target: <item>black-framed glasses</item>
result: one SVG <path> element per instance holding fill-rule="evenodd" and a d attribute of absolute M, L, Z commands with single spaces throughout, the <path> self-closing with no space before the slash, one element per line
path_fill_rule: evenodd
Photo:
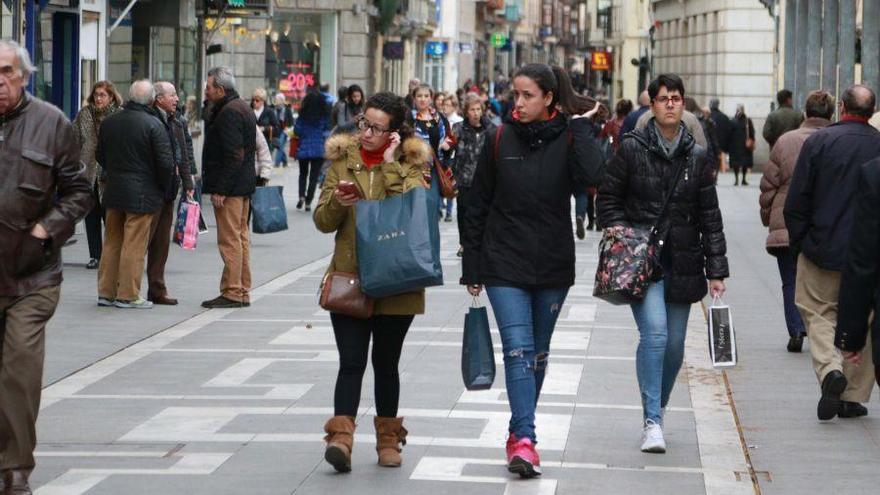
<path fill-rule="evenodd" d="M 365 116 L 361 115 L 357 118 L 357 126 L 359 130 L 365 132 L 369 129 L 373 136 L 380 136 L 384 134 L 391 129 L 384 129 L 376 125 L 371 123 L 367 120 Z"/>

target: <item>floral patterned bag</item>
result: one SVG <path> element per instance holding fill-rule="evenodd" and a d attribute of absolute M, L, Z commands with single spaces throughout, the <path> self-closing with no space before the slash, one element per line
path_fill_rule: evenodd
<path fill-rule="evenodd" d="M 678 170 L 655 223 L 651 227 L 615 225 L 604 229 L 602 238 L 599 245 L 599 261 L 594 286 L 593 296 L 615 305 L 629 304 L 643 299 L 653 278 L 654 272 L 659 263 L 659 250 L 656 238 L 657 230 L 665 214 L 673 193 L 678 184 L 682 172 L 690 160 L 687 160 Z"/>

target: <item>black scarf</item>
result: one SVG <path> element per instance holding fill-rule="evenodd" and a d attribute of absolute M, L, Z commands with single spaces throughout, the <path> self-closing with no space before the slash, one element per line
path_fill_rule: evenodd
<path fill-rule="evenodd" d="M 554 116 L 548 120 L 544 121 L 533 121 L 526 124 L 514 119 L 509 112 L 505 117 L 505 124 L 510 126 L 521 140 L 529 144 L 532 149 L 538 148 L 555 139 L 568 129 L 568 117 L 561 112 L 556 112 Z"/>

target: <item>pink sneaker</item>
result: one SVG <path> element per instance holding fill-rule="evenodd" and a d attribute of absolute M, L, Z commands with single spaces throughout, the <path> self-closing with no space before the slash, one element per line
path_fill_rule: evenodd
<path fill-rule="evenodd" d="M 524 478 L 530 478 L 542 475 L 539 456 L 531 439 L 527 438 L 517 439 L 513 433 L 510 433 L 506 446 L 508 469 L 509 472 L 518 474 Z"/>

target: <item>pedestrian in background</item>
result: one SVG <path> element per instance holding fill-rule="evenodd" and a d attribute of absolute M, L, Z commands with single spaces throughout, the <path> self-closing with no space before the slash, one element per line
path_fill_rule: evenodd
<path fill-rule="evenodd" d="M 231 69 L 222 66 L 209 69 L 205 93 L 210 103 L 210 111 L 205 123 L 205 141 L 202 158 L 203 176 L 203 192 L 211 195 L 217 227 L 217 241 L 224 268 L 220 283 L 220 295 L 213 299 L 202 302 L 202 308 L 238 308 L 250 306 L 251 273 L 249 262 L 250 245 L 248 220 L 250 207 L 250 195 L 255 191 L 256 120 L 254 112 L 238 94 L 235 79 Z"/>
<path fill-rule="evenodd" d="M 288 166 L 288 159 L 286 150 L 288 139 L 287 129 L 293 128 L 294 122 L 294 118 L 286 97 L 282 92 L 275 94 L 274 109 L 279 126 L 278 145 L 275 150 L 274 161 L 275 166 Z"/>
<path fill-rule="evenodd" d="M 320 94 L 310 90 L 303 100 L 295 126 L 295 134 L 299 139 L 299 145 L 296 156 L 299 166 L 299 199 L 295 208 L 311 212 L 311 207 L 324 159 L 325 132 L 329 129 L 330 108 Z"/>
<path fill-rule="evenodd" d="M 460 106 L 458 97 L 454 94 L 448 94 L 444 100 L 443 107 L 443 112 L 452 127 L 465 119 L 459 113 Z"/>
<path fill-rule="evenodd" d="M 76 138 L 81 150 L 81 160 L 86 166 L 87 177 L 91 185 L 94 199 L 94 205 L 85 218 L 85 224 L 90 258 L 86 266 L 87 269 L 97 269 L 102 255 L 102 225 L 105 215 L 101 200 L 100 183 L 100 166 L 95 158 L 95 154 L 98 142 L 100 126 L 105 118 L 122 110 L 123 100 L 111 81 L 100 81 L 93 86 L 87 101 L 87 105 L 80 110 L 73 122 L 76 133 Z"/>
<path fill-rule="evenodd" d="M 346 126 L 354 122 L 356 117 L 363 113 L 364 109 L 364 93 L 360 86 L 353 84 L 347 88 L 346 94 L 341 104 L 334 107 L 334 122 L 330 124 L 333 129 L 339 126 Z"/>
<path fill-rule="evenodd" d="M 168 257 L 175 214 L 175 202 L 182 186 L 187 200 L 194 201 L 194 184 L 191 171 L 193 165 L 191 143 L 185 138 L 188 131 L 185 121 L 179 120 L 177 116 L 178 95 L 173 85 L 168 82 L 156 82 L 154 86 L 156 115 L 164 125 L 169 138 L 170 150 L 174 160 L 174 167 L 171 172 L 171 184 L 165 192 L 162 207 L 154 217 L 151 227 L 151 236 L 147 251 L 147 269 L 148 287 L 147 300 L 154 304 L 165 305 L 177 305 L 179 301 L 169 295 L 165 280 L 165 269 Z"/>
<path fill-rule="evenodd" d="M 640 335 L 636 356 L 636 368 L 643 408 L 642 452 L 665 453 L 667 447 L 663 431 L 665 411 L 683 360 L 687 324 L 692 304 L 700 301 L 709 291 L 713 297 L 720 297 L 725 291 L 725 280 L 729 275 L 723 224 L 714 183 L 714 171 L 707 158 L 706 149 L 697 144 L 682 120 L 685 89 L 681 78 L 674 74 L 662 74 L 649 84 L 652 115 L 648 126 L 624 136 L 620 150 L 607 165 L 598 199 L 599 221 L 603 228 L 637 225 L 656 225 L 656 245 L 660 266 L 643 299 L 630 305 Z M 660 208 L 669 193 L 671 197 L 662 219 Z"/>
<path fill-rule="evenodd" d="M 615 115 L 604 124 L 599 138 L 607 138 L 611 146 L 612 152 L 616 152 L 619 148 L 620 144 L 621 132 L 623 124 L 626 118 L 633 111 L 633 102 L 627 99 L 620 99 L 615 106 Z"/>
<path fill-rule="evenodd" d="M 30 495 L 29 477 L 35 466 L 34 452 L 37 441 L 36 426 L 42 392 L 46 325 L 58 306 L 62 276 L 61 248 L 74 232 L 76 223 L 91 209 L 93 186 L 80 161 L 80 151 L 74 128 L 58 108 L 27 93 L 24 88 L 31 75 L 36 71 L 26 50 L 12 40 L 0 39 L 0 120 L 2 127 L 0 146 L 4 175 L 0 185 L 0 334 L 0 460 L 0 487 L 5 495 Z"/>
<path fill-rule="evenodd" d="M 728 164 L 726 163 L 724 154 L 728 154 L 730 149 L 730 144 L 732 124 L 730 119 L 724 112 L 720 110 L 720 101 L 717 99 L 711 99 L 709 102 L 709 108 L 710 110 L 709 117 L 714 124 L 719 147 L 722 152 L 719 163 L 719 171 L 724 173 L 728 168 Z"/>
<path fill-rule="evenodd" d="M 650 107 L 650 100 L 647 90 L 640 92 L 638 99 L 639 108 L 630 112 L 621 124 L 620 130 L 619 134 L 622 136 L 635 130 L 637 121 L 646 113 L 649 113 Z"/>
<path fill-rule="evenodd" d="M 706 144 L 707 158 L 713 170 L 717 170 L 720 164 L 719 157 L 721 152 L 718 145 L 717 134 L 715 130 L 713 121 L 705 115 L 702 109 L 694 98 L 687 96 L 685 99 L 685 111 L 693 114 L 696 118 L 706 139 Z"/>
<path fill-rule="evenodd" d="M 792 107 L 792 92 L 786 89 L 782 89 L 777 94 L 777 101 L 779 108 L 775 110 L 768 115 L 763 128 L 762 135 L 772 149 L 779 138 L 785 133 L 799 128 L 804 119 L 803 113 L 796 110 Z"/>
<path fill-rule="evenodd" d="M 331 163 L 314 216 L 315 225 L 323 233 L 335 233 L 335 246 L 328 272 L 358 273 L 355 251 L 356 224 L 355 205 L 359 199 L 378 200 L 424 186 L 423 169 L 430 157 L 430 150 L 420 139 L 411 137 L 411 132 L 405 125 L 408 109 L 403 99 L 389 92 L 379 92 L 367 101 L 365 114 L 358 119 L 358 134 L 340 133 L 330 138 L 326 145 L 327 158 Z M 416 315 L 425 313 L 424 290 L 374 300 L 373 315 L 367 319 L 359 319 L 336 313 L 330 315 L 339 355 L 339 367 L 334 396 L 334 417 L 325 423 L 326 440 L 325 460 L 341 473 L 351 471 L 351 456 L 363 378 L 366 369 L 371 339 L 375 390 L 375 415 L 376 445 L 379 466 L 398 467 L 403 463 L 400 454 L 408 433 L 398 412 L 400 381 L 398 366 L 404 339 Z M 345 192 L 337 186 L 345 182 L 355 184 L 359 193 Z"/>
<path fill-rule="evenodd" d="M 495 137 L 496 127 L 484 113 L 483 104 L 477 94 L 470 93 L 465 96 L 464 105 L 465 119 L 453 126 L 453 134 L 458 137 L 451 161 L 453 170 L 458 188 L 458 195 L 456 200 L 458 207 L 457 212 L 459 235 L 463 238 L 463 226 L 467 210 L 473 201 L 471 197 L 471 187 L 480 156 L 487 140 Z M 463 250 L 460 246 L 458 255 L 462 256 Z"/>
<path fill-rule="evenodd" d="M 834 346 L 835 328 L 839 313 L 838 308 L 840 280 L 853 235 L 854 197 L 858 187 L 861 166 L 880 155 L 880 132 L 869 125 L 868 120 L 874 111 L 876 100 L 873 91 L 861 84 L 846 89 L 840 97 L 840 121 L 815 132 L 803 144 L 789 188 L 784 207 L 784 216 L 792 252 L 798 253 L 795 296 L 795 302 L 806 325 L 813 365 L 821 390 L 816 414 L 820 420 L 829 420 L 837 416 L 848 418 L 863 416 L 869 411 L 860 404 L 869 400 L 873 385 L 870 340 L 865 348 L 861 366 L 845 361 Z"/>
<path fill-rule="evenodd" d="M 449 123 L 444 114 L 435 107 L 434 103 L 437 99 L 431 86 L 422 83 L 412 93 L 414 107 L 409 116 L 409 124 L 415 131 L 416 135 L 425 141 L 430 147 L 433 153 L 430 165 L 430 186 L 429 196 L 435 206 L 439 209 L 443 207 L 440 189 L 440 183 L 439 176 L 433 161 L 435 157 L 441 167 L 447 167 L 452 148 L 455 143 Z M 451 203 L 446 212 L 447 217 L 451 218 Z"/>
<path fill-rule="evenodd" d="M 790 248 L 789 233 L 786 227 L 783 211 L 789 188 L 804 142 L 817 131 L 830 125 L 835 109 L 835 98 L 825 91 L 814 91 L 808 95 L 805 106 L 806 118 L 798 129 L 785 133 L 776 140 L 761 180 L 760 212 L 762 223 L 770 229 L 766 244 L 767 251 L 776 259 L 782 283 L 785 319 L 789 335 L 787 350 L 791 352 L 801 352 L 806 330 L 800 314 L 795 304 L 795 284 L 797 269 L 797 258 Z"/>
<path fill-rule="evenodd" d="M 258 187 L 267 186 L 272 174 L 273 164 L 271 150 L 265 138 L 260 131 L 259 127 L 257 127 L 256 141 L 255 168 L 255 173 Z"/>
<path fill-rule="evenodd" d="M 331 111 L 331 128 L 337 127 L 340 123 L 340 118 L 344 113 L 347 101 L 348 89 L 346 86 L 341 86 L 337 89 L 338 99 L 332 106 Z"/>
<path fill-rule="evenodd" d="M 575 94 L 564 69 L 541 64 L 528 64 L 517 71 L 513 81 L 513 111 L 508 114 L 499 134 L 488 139 L 476 170 L 463 231 L 463 273 L 461 281 L 473 297 L 479 296 L 485 286 L 501 335 L 505 368 L 506 390 L 511 411 L 506 448 L 508 470 L 525 478 L 541 475 L 540 459 L 536 447 L 535 412 L 549 361 L 551 337 L 568 292 L 575 280 L 575 260 L 570 198 L 576 185 L 598 183 L 603 163 L 590 118 L 599 111 L 599 103 Z"/>
<path fill-rule="evenodd" d="M 258 125 L 271 150 L 278 149 L 280 140 L 281 129 L 275 109 L 267 106 L 267 91 L 262 88 L 258 88 L 253 91 L 251 105 Z"/>
<path fill-rule="evenodd" d="M 153 108 L 155 93 L 152 82 L 145 79 L 133 82 L 129 92 L 129 100 L 122 111 L 106 118 L 100 129 L 96 159 L 102 166 L 107 180 L 103 196 L 106 211 L 106 232 L 98 276 L 98 305 L 126 308 L 150 309 L 154 303 L 139 297 L 146 255 L 152 232 L 154 218 L 163 209 L 168 191 L 172 189 L 175 165 L 171 142 L 167 129 L 157 117 Z"/>
<path fill-rule="evenodd" d="M 751 119 L 745 113 L 744 105 L 738 104 L 735 116 L 731 121 L 731 127 L 728 152 L 729 156 L 730 166 L 733 170 L 735 175 L 735 186 L 740 185 L 739 174 L 742 173 L 742 178 L 741 185 L 748 186 L 747 176 L 754 164 L 753 155 L 755 144 L 755 133 L 754 126 Z"/>

